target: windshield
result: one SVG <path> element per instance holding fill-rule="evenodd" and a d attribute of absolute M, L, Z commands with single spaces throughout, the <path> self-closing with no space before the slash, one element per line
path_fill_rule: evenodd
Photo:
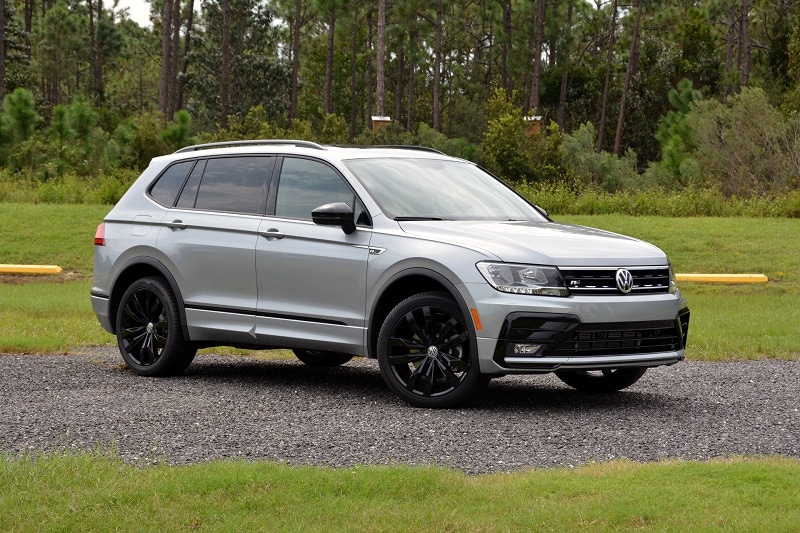
<path fill-rule="evenodd" d="M 415 158 L 371 158 L 350 160 L 345 163 L 371 194 L 386 215 L 397 220 L 530 220 L 541 221 L 545 220 L 533 207 L 509 188 L 473 164 L 461 161 Z"/>

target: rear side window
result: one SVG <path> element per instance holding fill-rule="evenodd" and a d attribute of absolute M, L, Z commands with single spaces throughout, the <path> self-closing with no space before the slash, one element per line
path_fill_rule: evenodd
<path fill-rule="evenodd" d="M 201 177 L 194 204 L 195 209 L 228 212 L 262 214 L 265 208 L 267 178 L 272 169 L 273 159 L 269 157 L 231 157 L 208 160 Z M 187 194 L 186 204 L 190 203 L 191 194 Z M 194 183 L 188 183 L 187 187 L 192 188 Z M 183 194 L 180 203 L 185 203 Z"/>
<path fill-rule="evenodd" d="M 178 194 L 185 180 L 187 175 L 194 165 L 194 161 L 187 161 L 172 165 L 160 176 L 154 185 L 150 188 L 150 195 L 155 201 L 164 206 L 168 207 L 172 207 Z"/>

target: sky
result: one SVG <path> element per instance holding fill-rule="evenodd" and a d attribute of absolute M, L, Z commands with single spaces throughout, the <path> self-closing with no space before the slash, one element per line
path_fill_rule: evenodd
<path fill-rule="evenodd" d="M 142 26 L 150 26 L 151 24 L 149 19 L 150 9 L 150 3 L 143 0 L 119 0 L 119 8 L 128 8 L 130 18 Z"/>

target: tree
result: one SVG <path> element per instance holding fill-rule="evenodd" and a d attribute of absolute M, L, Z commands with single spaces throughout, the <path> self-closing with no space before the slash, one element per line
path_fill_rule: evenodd
<path fill-rule="evenodd" d="M 621 96 L 619 113 L 616 133 L 613 154 L 619 156 L 625 113 L 625 107 L 626 101 L 634 71 L 637 68 L 639 56 L 639 30 L 644 0 L 637 0 L 636 18 L 634 23 L 631 47 L 628 64 Z"/>

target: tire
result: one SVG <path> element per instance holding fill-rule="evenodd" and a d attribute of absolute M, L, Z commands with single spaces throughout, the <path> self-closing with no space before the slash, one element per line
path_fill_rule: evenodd
<path fill-rule="evenodd" d="M 352 359 L 353 355 L 341 353 L 315 350 L 294 349 L 293 351 L 296 357 L 302 362 L 311 367 L 334 367 L 343 365 Z"/>
<path fill-rule="evenodd" d="M 487 381 L 481 376 L 477 358 L 477 353 L 471 342 L 470 325 L 464 319 L 460 308 L 445 292 L 426 292 L 409 297 L 398 304 L 387 316 L 380 330 L 378 341 L 378 362 L 383 379 L 392 390 L 405 401 L 417 407 L 442 408 L 453 407 L 464 403 L 473 397 Z"/>
<path fill-rule="evenodd" d="M 118 345 L 122 356 L 127 365 L 137 374 L 145 376 L 167 376 L 180 374 L 190 365 L 196 353 L 196 347 L 184 339 L 176 297 L 167 282 L 162 277 L 146 277 L 133 282 L 122 296 L 116 318 L 116 326 Z"/>
<path fill-rule="evenodd" d="M 568 385 L 581 391 L 593 393 L 605 393 L 614 392 L 630 386 L 640 379 L 646 371 L 646 368 L 619 368 L 617 369 L 608 369 L 593 371 L 559 371 L 555 372 L 556 376 Z"/>

